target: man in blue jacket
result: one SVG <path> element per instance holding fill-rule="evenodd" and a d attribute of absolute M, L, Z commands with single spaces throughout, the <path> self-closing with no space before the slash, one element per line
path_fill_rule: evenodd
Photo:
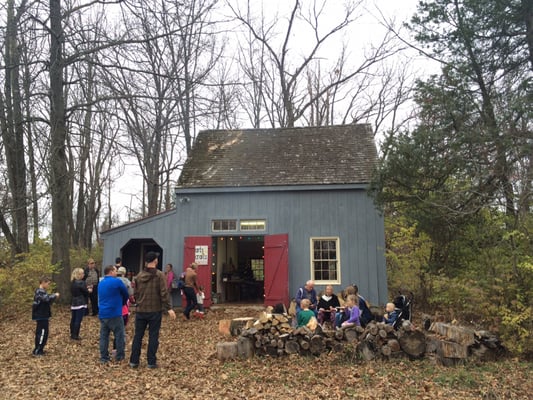
<path fill-rule="evenodd" d="M 109 349 L 109 335 L 112 330 L 116 341 L 116 361 L 121 362 L 125 357 L 125 333 L 124 322 L 122 316 L 122 307 L 127 301 L 129 297 L 127 289 L 123 282 L 116 277 L 117 273 L 117 268 L 113 265 L 107 265 L 104 270 L 105 275 L 103 279 L 99 284 L 98 304 L 99 308 L 100 330 L 100 360 L 103 365 L 110 361 Z"/>

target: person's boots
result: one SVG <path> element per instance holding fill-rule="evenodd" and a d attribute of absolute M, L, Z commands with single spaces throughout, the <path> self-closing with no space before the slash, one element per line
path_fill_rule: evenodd
<path fill-rule="evenodd" d="M 79 334 L 81 326 L 79 325 L 74 325 L 71 334 L 71 339 L 76 340 L 81 340 L 81 338 L 79 336 Z"/>

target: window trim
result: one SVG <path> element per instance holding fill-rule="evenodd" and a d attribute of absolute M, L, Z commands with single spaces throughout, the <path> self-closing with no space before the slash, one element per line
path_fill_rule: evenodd
<path fill-rule="evenodd" d="M 211 232 L 217 233 L 230 232 L 237 232 L 238 223 L 238 219 L 233 218 L 229 219 L 226 219 L 221 218 L 217 219 L 212 219 L 211 222 Z M 234 222 L 235 224 L 235 229 L 215 229 L 215 223 L 217 222 Z"/>
<path fill-rule="evenodd" d="M 252 231 L 261 232 L 266 232 L 267 228 L 267 224 L 266 219 L 254 218 L 256 219 L 250 218 L 244 218 L 239 220 L 239 231 L 244 232 L 254 232 Z M 243 222 L 245 223 L 247 222 L 251 222 L 249 223 L 255 222 L 257 226 L 259 222 L 263 224 L 263 228 L 245 229 L 243 229 Z"/>
<path fill-rule="evenodd" d="M 340 237 L 336 236 L 312 236 L 309 243 L 310 245 L 310 275 L 316 284 L 325 285 L 331 284 L 332 285 L 337 285 L 341 283 L 341 274 L 342 266 L 341 262 L 340 241 Z M 325 241 L 327 240 L 336 242 L 336 250 L 337 272 L 337 280 L 321 280 L 315 279 L 315 275 L 314 264 L 315 261 L 314 256 L 314 245 L 313 247 L 315 241 Z"/>

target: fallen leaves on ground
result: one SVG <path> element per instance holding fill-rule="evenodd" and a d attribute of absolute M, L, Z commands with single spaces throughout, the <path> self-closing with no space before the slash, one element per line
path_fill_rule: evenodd
<path fill-rule="evenodd" d="M 66 306 L 54 305 L 54 316 L 50 322 L 50 334 L 45 357 L 32 357 L 35 324 L 26 312 L 1 319 L 0 358 L 0 398 L 11 400 L 41 398 L 64 399 L 204 399 L 430 399 L 443 398 L 466 399 L 528 399 L 533 390 L 532 377 L 532 364 L 513 360 L 449 368 L 432 365 L 428 360 L 412 361 L 405 359 L 382 362 L 358 362 L 348 350 L 340 353 L 323 354 L 319 357 L 305 357 L 294 355 L 278 358 L 258 357 L 248 360 L 221 362 L 216 359 L 216 343 L 233 340 L 218 333 L 218 320 L 258 315 L 259 310 L 245 307 L 221 307 L 208 313 L 204 320 L 182 321 L 179 314 L 175 321 L 165 316 L 162 324 L 158 354 L 159 369 L 146 369 L 146 335 L 138 369 L 131 369 L 127 362 L 102 366 L 99 361 L 99 320 L 94 317 L 87 317 L 83 320 L 80 343 L 69 340 L 70 311 Z M 130 354 L 134 312 L 127 327 L 126 358 Z"/>

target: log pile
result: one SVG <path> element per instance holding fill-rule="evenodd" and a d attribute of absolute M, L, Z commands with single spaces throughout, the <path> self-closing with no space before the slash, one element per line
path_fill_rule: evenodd
<path fill-rule="evenodd" d="M 434 360 L 437 364 L 448 366 L 460 364 L 464 363 L 468 357 L 472 357 L 480 361 L 491 361 L 503 356 L 507 352 L 497 337 L 493 334 L 487 331 L 476 331 L 466 327 L 440 322 L 435 322 L 430 325 L 428 334 L 426 338 L 427 344 L 427 357 Z"/>
<path fill-rule="evenodd" d="M 291 319 L 285 314 L 271 314 L 263 312 L 258 319 L 242 318 L 231 321 L 230 333 L 239 339 L 231 344 L 217 346 L 217 353 L 220 360 L 235 358 L 247 359 L 257 355 L 280 356 L 296 354 L 317 356 L 325 352 L 340 352 L 349 344 L 354 350 L 354 357 L 365 361 L 376 360 L 384 360 L 405 357 L 412 359 L 426 357 L 442 365 L 455 365 L 473 356 L 480 360 L 491 360 L 502 355 L 505 351 L 497 338 L 486 331 L 472 331 L 467 328 L 436 322 L 432 323 L 428 333 L 414 328 L 408 321 L 398 330 L 382 322 L 371 322 L 364 328 L 356 326 L 345 327 L 335 330 L 323 330 L 320 326 L 313 332 L 308 327 L 292 328 Z"/>

